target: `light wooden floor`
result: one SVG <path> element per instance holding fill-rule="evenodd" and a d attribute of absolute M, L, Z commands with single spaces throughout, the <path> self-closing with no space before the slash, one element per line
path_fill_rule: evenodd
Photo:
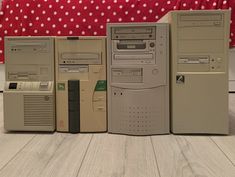
<path fill-rule="evenodd" d="M 235 94 L 230 94 L 230 106 L 231 132 L 231 136 L 177 136 L 173 135 L 153 136 L 139 137 L 119 135 L 113 135 L 105 133 L 99 134 L 69 134 L 63 133 L 45 134 L 19 133 L 15 134 L 11 133 L 5 133 L 3 128 L 2 101 L 2 94 L 0 94 L 0 177 L 82 177 L 235 177 Z"/>

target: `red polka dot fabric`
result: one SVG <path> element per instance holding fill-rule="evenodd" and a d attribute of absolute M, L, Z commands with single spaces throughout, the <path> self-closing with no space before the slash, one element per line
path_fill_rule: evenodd
<path fill-rule="evenodd" d="M 2 8 L 0 12 L 0 63 L 4 63 L 4 36 L 106 36 L 106 22 L 154 22 L 158 20 L 170 10 L 182 10 L 211 9 L 232 9 L 232 21 L 235 17 L 234 9 L 235 5 L 235 0 L 146 0 L 69 0 L 3 0 L 2 4 Z M 235 46 L 235 25 L 231 20 L 231 46 Z"/>

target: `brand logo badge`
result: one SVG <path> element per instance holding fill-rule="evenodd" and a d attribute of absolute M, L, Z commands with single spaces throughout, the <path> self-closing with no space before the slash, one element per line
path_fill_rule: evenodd
<path fill-rule="evenodd" d="M 57 89 L 61 91 L 64 91 L 65 89 L 65 84 L 63 83 L 58 83 L 57 85 Z"/>
<path fill-rule="evenodd" d="M 179 84 L 184 84 L 185 80 L 185 76 L 183 75 L 177 75 L 176 78 L 176 83 Z"/>

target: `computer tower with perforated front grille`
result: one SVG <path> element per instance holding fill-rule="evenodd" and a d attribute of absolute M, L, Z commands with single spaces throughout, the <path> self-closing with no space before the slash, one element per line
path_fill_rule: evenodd
<path fill-rule="evenodd" d="M 108 24 L 107 28 L 108 44 L 108 57 L 107 55 L 108 74 L 108 132 L 133 135 L 141 135 L 162 134 L 169 133 L 169 55 L 168 51 L 169 29 L 167 24 L 147 23 L 118 23 L 116 24 Z"/>

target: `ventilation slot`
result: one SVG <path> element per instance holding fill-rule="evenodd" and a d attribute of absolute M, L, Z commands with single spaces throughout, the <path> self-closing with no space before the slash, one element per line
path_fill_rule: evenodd
<path fill-rule="evenodd" d="M 24 125 L 27 126 L 53 126 L 54 114 L 53 97 L 50 95 L 24 95 Z"/>

